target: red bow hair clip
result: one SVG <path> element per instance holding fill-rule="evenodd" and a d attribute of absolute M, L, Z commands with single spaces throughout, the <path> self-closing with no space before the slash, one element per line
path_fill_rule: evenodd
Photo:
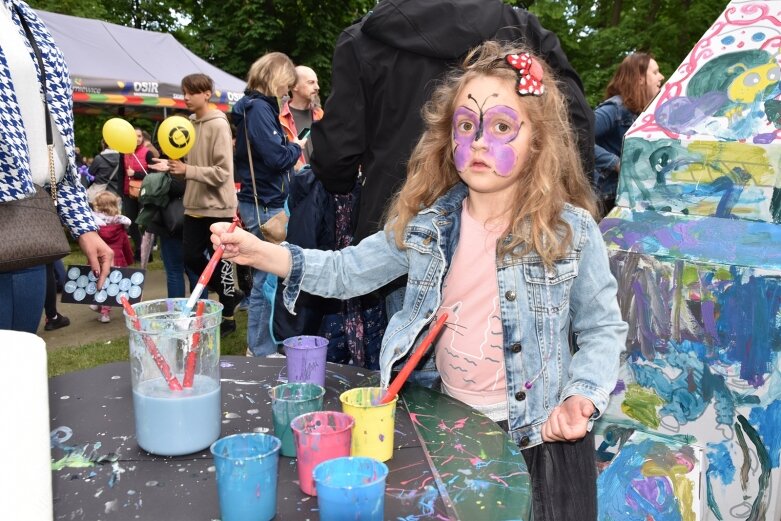
<path fill-rule="evenodd" d="M 519 78 L 517 88 L 518 95 L 525 96 L 529 95 L 540 96 L 544 93 L 544 86 L 542 82 L 543 74 L 543 69 L 539 62 L 527 53 L 522 53 L 518 54 L 508 54 L 505 59 L 509 65 L 518 72 Z"/>

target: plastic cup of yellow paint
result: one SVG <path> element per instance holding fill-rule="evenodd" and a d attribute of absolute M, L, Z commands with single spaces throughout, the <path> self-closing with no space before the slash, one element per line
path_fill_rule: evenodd
<path fill-rule="evenodd" d="M 384 394 L 384 390 L 378 387 L 365 387 L 348 390 L 340 395 L 343 412 L 352 416 L 355 420 L 351 445 L 351 455 L 370 457 L 384 462 L 392 458 L 394 446 L 395 413 L 397 399 L 382 405 L 377 405 Z"/>

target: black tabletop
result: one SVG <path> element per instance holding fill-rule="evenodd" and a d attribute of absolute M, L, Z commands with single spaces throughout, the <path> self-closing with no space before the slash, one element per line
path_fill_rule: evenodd
<path fill-rule="evenodd" d="M 208 450 L 182 457 L 158 457 L 139 448 L 135 439 L 129 364 L 123 361 L 49 379 L 51 424 L 54 510 L 56 520 L 215 520 L 220 518 L 213 461 Z M 394 456 L 387 464 L 390 470 L 386 487 L 385 519 L 424 520 L 456 518 L 471 519 L 472 513 L 480 513 L 480 519 L 528 519 L 529 481 L 520 451 L 492 423 L 463 404 L 427 389 L 411 386 L 405 390 L 397 408 Z M 273 432 L 268 389 L 285 381 L 285 359 L 225 357 L 221 358 L 222 436 L 243 432 Z M 280 456 L 276 520 L 318 520 L 317 498 L 304 495 L 298 485 L 296 459 Z M 343 365 L 327 364 L 325 410 L 341 410 L 338 394 L 355 387 L 378 385 L 377 373 Z"/>

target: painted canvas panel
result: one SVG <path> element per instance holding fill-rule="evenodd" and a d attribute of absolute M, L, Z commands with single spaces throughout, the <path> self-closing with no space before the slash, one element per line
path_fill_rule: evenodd
<path fill-rule="evenodd" d="M 701 519 L 701 503 L 702 449 L 675 438 L 652 435 L 617 426 L 610 426 L 610 432 L 606 432 L 598 448 L 598 455 L 611 462 L 598 476 L 598 487 L 602 495 L 598 520 L 603 521 L 695 521 Z"/>
<path fill-rule="evenodd" d="M 619 304 L 631 327 L 619 382 L 602 421 L 601 429 L 627 428 L 667 436 L 681 436 L 681 440 L 704 451 L 707 471 L 704 477 L 705 513 L 703 519 L 778 519 L 780 494 L 781 422 L 781 368 L 778 355 L 781 345 L 778 322 L 781 311 L 781 271 L 771 274 L 756 268 L 666 260 L 650 255 L 614 251 L 611 257 L 611 269 L 620 276 Z"/>
<path fill-rule="evenodd" d="M 618 282 L 620 308 L 630 327 L 620 381 L 597 429 L 621 451 L 605 450 L 598 454 L 606 467 L 600 479 L 600 512 L 630 512 L 638 497 L 619 496 L 606 477 L 617 476 L 639 486 L 649 478 L 644 460 L 662 449 L 645 441 L 621 446 L 636 431 L 673 440 L 672 449 L 688 447 L 702 455 L 692 472 L 701 473 L 701 512 L 694 519 L 772 521 L 781 519 L 781 225 L 781 1 L 732 1 L 625 136 L 617 208 L 599 224 L 609 250 L 611 268 Z M 660 511 L 642 519 L 688 519 L 681 508 L 664 510 L 664 501 L 655 502 Z M 682 497 L 670 489 L 680 506 Z M 630 515 L 603 519 L 634 519 Z"/>
<path fill-rule="evenodd" d="M 780 166 L 781 150 L 781 73 L 778 54 L 781 47 L 781 2 L 775 1 L 733 1 L 695 47 L 663 87 L 659 95 L 636 121 L 625 137 L 618 200 L 620 205 L 632 208 L 777 222 L 781 219 Z"/>

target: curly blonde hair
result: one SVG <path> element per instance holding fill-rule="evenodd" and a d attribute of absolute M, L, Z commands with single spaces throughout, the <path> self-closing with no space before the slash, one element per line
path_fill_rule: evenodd
<path fill-rule="evenodd" d="M 93 204 L 94 210 L 108 216 L 115 216 L 121 214 L 121 200 L 115 193 L 108 191 L 103 191 L 96 194 Z"/>
<path fill-rule="evenodd" d="M 499 256 L 536 252 L 548 266 L 565 254 L 573 233 L 561 215 L 565 202 L 583 208 L 593 216 L 597 215 L 596 198 L 582 170 L 568 117 L 566 103 L 551 71 L 540 59 L 536 58 L 543 67 L 545 92 L 542 96 L 524 96 L 519 98 L 522 107 L 533 128 L 528 159 L 516 184 L 509 226 L 504 235 L 509 241 L 499 240 L 497 252 Z M 505 56 L 528 51 L 514 46 L 488 41 L 470 51 L 459 68 L 451 72 L 436 89 L 431 99 L 422 109 L 425 130 L 410 157 L 405 183 L 389 207 L 385 229 L 394 232 L 397 247 L 403 248 L 404 231 L 408 223 L 422 209 L 428 207 L 460 181 L 453 159 L 454 151 L 452 124 L 456 101 L 465 85 L 473 79 L 487 76 L 506 80 L 508 87 L 515 90 L 518 79 L 517 72 L 506 63 Z"/>

